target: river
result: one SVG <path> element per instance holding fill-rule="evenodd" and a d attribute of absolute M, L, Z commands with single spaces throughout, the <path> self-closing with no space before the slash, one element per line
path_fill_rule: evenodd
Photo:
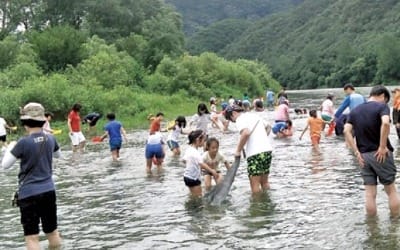
<path fill-rule="evenodd" d="M 366 219 L 364 207 L 364 190 L 356 161 L 345 145 L 343 138 L 334 136 L 321 138 L 320 155 L 312 151 L 307 133 L 301 142 L 298 138 L 305 125 L 306 117 L 294 119 L 295 135 L 288 139 L 269 138 L 274 148 L 270 178 L 271 190 L 256 197 L 251 196 L 245 164 L 243 159 L 227 201 L 217 208 L 189 198 L 189 192 L 182 179 L 184 166 L 179 159 L 168 155 L 164 164 L 164 171 L 150 175 L 145 174 L 144 145 L 147 131 L 131 131 L 128 142 L 121 151 L 122 161 L 113 165 L 107 144 L 88 145 L 86 153 L 73 155 L 66 147 L 63 153 L 63 158 L 54 160 L 54 178 L 56 183 L 58 199 L 59 229 L 63 238 L 63 249 L 349 249 L 400 249 L 400 220 L 390 219 L 387 198 L 381 185 L 378 189 L 378 216 L 374 219 Z M 17 167 L 8 172 L 1 173 L 0 184 L 2 191 L 0 197 L 0 249 L 24 249 L 24 244 L 18 209 L 11 207 L 9 198 L 16 187 Z M 338 107 L 343 96 L 341 88 L 305 91 L 288 91 L 292 107 L 317 108 L 322 102 L 328 92 L 334 92 L 337 97 L 334 104 Z M 233 155 L 238 137 L 237 131 L 224 134 L 214 130 L 210 133 L 220 139 L 220 151 L 233 161 Z M 390 138 L 395 148 L 395 162 L 399 164 L 398 140 L 392 126 Z M 182 152 L 187 148 L 187 138 L 182 135 L 181 142 Z M 273 120 L 272 112 L 265 112 L 266 119 Z M 366 96 L 370 88 L 361 88 L 360 92 Z M 41 245 L 46 246 L 45 236 L 41 233 Z"/>

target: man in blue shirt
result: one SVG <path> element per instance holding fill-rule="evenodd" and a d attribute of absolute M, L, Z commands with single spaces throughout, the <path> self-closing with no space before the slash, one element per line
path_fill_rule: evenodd
<path fill-rule="evenodd" d="M 347 114 L 343 114 L 343 113 L 348 107 L 350 111 L 352 110 L 359 105 L 366 102 L 366 101 L 365 97 L 360 94 L 356 93 L 355 90 L 354 86 L 350 83 L 349 83 L 344 86 L 344 91 L 346 95 L 346 96 L 339 108 L 336 110 L 335 115 L 335 121 L 336 125 L 335 130 L 336 135 L 341 135 L 343 134 L 344 122 L 345 122 L 347 118 Z"/>

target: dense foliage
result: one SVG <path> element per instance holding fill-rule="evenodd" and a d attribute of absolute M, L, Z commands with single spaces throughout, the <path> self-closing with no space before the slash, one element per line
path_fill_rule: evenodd
<path fill-rule="evenodd" d="M 203 53 L 197 56 L 191 56 L 184 53 L 184 39 L 180 16 L 161 0 L 115 0 L 99 1 L 83 0 L 77 1 L 23 0 L 1 2 L 0 13 L 4 19 L 0 45 L 0 85 L 3 90 L 0 94 L 0 115 L 4 117 L 11 123 L 17 123 L 19 115 L 19 107 L 33 101 L 42 103 L 46 109 L 53 112 L 57 120 L 65 121 L 66 116 L 74 103 L 79 102 L 83 105 L 82 115 L 94 111 L 102 113 L 116 112 L 119 119 L 127 121 L 127 127 L 147 124 L 146 118 L 149 113 L 165 112 L 167 119 L 172 119 L 178 114 L 188 115 L 195 113 L 198 102 L 207 102 L 211 96 L 226 98 L 230 95 L 242 96 L 244 92 L 254 96 L 263 96 L 266 88 L 277 90 L 281 87 L 272 77 L 267 66 L 262 63 L 243 60 L 228 61 L 211 53 Z"/>
<path fill-rule="evenodd" d="M 197 53 L 211 50 L 226 58 L 232 59 L 243 58 L 262 61 L 270 66 L 273 76 L 282 84 L 292 89 L 327 87 L 339 87 L 348 82 L 363 86 L 377 83 L 392 84 L 397 83 L 400 78 L 399 49 L 400 35 L 400 2 L 392 0 L 373 1 L 357 0 L 306 0 L 293 10 L 283 13 L 278 13 L 253 22 L 245 31 L 237 33 L 237 37 L 231 37 L 231 42 L 227 43 L 222 50 L 216 41 L 220 35 L 215 35 L 218 24 L 214 24 L 207 29 L 202 29 L 199 33 L 208 39 L 188 39 L 188 48 L 193 48 L 192 52 Z M 235 30 L 234 26 L 227 30 Z"/>

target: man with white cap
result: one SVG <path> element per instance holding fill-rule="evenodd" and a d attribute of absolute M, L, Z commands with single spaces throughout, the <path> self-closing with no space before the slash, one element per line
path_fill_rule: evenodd
<path fill-rule="evenodd" d="M 16 205 L 20 207 L 21 221 L 23 227 L 26 245 L 27 249 L 40 249 L 39 234 L 39 224 L 41 223 L 43 230 L 47 237 L 49 244 L 49 248 L 53 249 L 61 245 L 61 238 L 57 229 L 57 216 L 56 195 L 54 182 L 52 178 L 52 157 L 60 157 L 59 147 L 54 137 L 50 134 L 45 134 L 42 129 L 43 125 L 46 120 L 44 113 L 44 109 L 41 104 L 30 102 L 20 110 L 21 115 L 20 118 L 22 124 L 28 133 L 28 135 L 22 138 L 14 145 L 10 145 L 4 156 L 1 164 L 3 169 L 7 169 L 14 165 L 18 158 L 20 161 L 20 170 L 18 176 L 18 191 L 15 196 Z"/>

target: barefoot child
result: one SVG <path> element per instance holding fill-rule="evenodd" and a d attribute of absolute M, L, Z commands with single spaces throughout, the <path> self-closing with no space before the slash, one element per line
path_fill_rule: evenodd
<path fill-rule="evenodd" d="M 126 133 L 121 123 L 120 122 L 115 120 L 115 115 L 114 113 L 110 113 L 105 117 L 107 118 L 109 122 L 104 126 L 105 134 L 101 137 L 101 141 L 102 140 L 108 136 L 109 138 L 109 143 L 113 162 L 114 161 L 118 161 L 119 157 L 120 157 L 119 153 L 122 143 L 122 135 L 127 142 L 127 138 Z"/>
<path fill-rule="evenodd" d="M 189 189 L 192 196 L 198 197 L 202 197 L 201 178 L 201 169 L 204 169 L 209 172 L 217 179 L 218 175 L 216 171 L 208 166 L 208 165 L 204 163 L 201 155 L 199 151 L 199 147 L 202 147 L 204 143 L 205 135 L 202 130 L 195 130 L 190 133 L 188 137 L 189 141 L 189 146 L 185 153 L 183 157 L 184 163 L 185 161 L 186 167 L 184 173 L 184 180 L 185 184 Z"/>
<path fill-rule="evenodd" d="M 219 141 L 214 137 L 212 137 L 207 140 L 206 145 L 206 152 L 203 153 L 203 160 L 209 167 L 213 169 L 217 172 L 217 177 L 219 178 L 214 178 L 215 183 L 219 183 L 222 179 L 222 177 L 220 169 L 220 164 L 223 163 L 228 170 L 230 167 L 229 163 L 221 153 L 219 153 Z M 211 187 L 212 175 L 209 171 L 204 171 L 204 177 L 205 187 L 208 191 Z"/>

